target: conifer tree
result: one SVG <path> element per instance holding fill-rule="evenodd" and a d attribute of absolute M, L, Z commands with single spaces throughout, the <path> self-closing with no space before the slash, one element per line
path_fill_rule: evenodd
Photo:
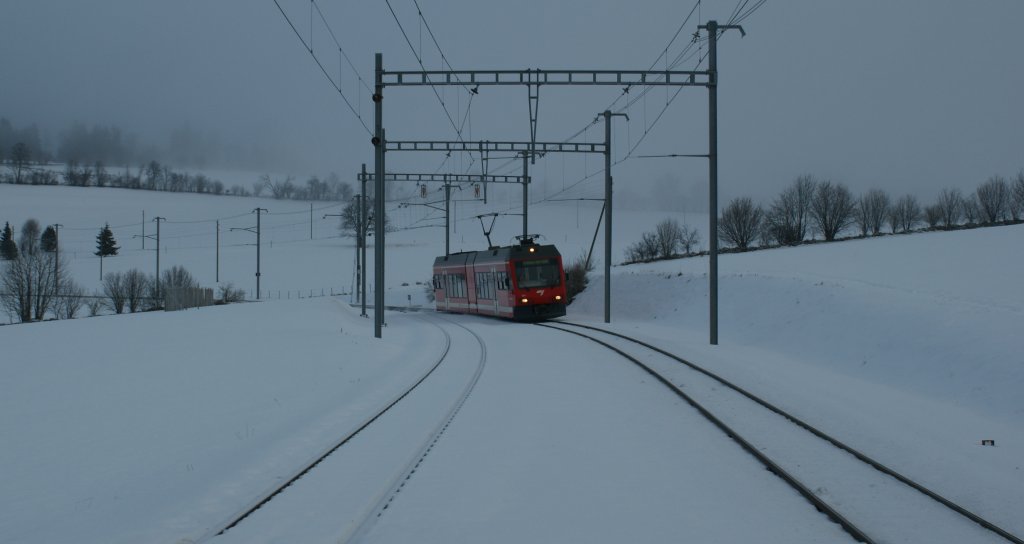
<path fill-rule="evenodd" d="M 56 251 L 57 247 L 57 236 L 54 228 L 52 225 L 46 227 L 41 237 L 41 247 L 43 251 L 52 253 Z"/>
<path fill-rule="evenodd" d="M 18 258 L 18 249 L 13 237 L 13 231 L 8 222 L 5 222 L 5 226 L 0 237 L 0 258 L 7 260 L 14 260 Z"/>
<path fill-rule="evenodd" d="M 97 237 L 97 250 L 94 254 L 101 257 L 117 255 L 119 248 L 116 244 L 113 234 L 108 224 L 106 224 L 104 228 L 101 229 Z"/>

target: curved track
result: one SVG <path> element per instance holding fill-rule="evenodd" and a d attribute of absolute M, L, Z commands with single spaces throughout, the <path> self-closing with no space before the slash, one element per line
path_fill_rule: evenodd
<path fill-rule="evenodd" d="M 452 341 L 450 333 L 438 324 L 431 321 L 441 331 L 445 339 L 444 347 L 434 363 L 417 379 L 388 402 L 370 414 L 350 431 L 340 437 L 320 454 L 296 470 L 281 483 L 255 499 L 247 506 L 201 538 L 200 542 L 225 533 L 256 512 L 335 453 L 415 391 L 437 370 L 451 353 Z M 387 492 L 380 494 L 385 498 L 391 497 L 404 483 L 426 455 L 450 422 L 471 391 L 483 369 L 486 356 L 486 351 L 482 341 L 477 337 L 481 350 L 481 358 L 475 374 L 426 443 L 420 447 L 410 463 L 403 471 L 403 478 L 398 478 L 388 486 Z M 372 514 L 387 508 L 387 503 L 380 498 L 363 517 L 358 526 L 363 527 Z"/>
<path fill-rule="evenodd" d="M 358 522 L 351 527 L 353 528 L 335 542 L 341 544 L 356 541 L 369 531 L 376 519 L 383 515 L 397 495 L 414 474 L 459 412 L 477 384 L 486 365 L 487 353 L 486 346 L 482 338 L 475 332 L 461 324 L 447 319 L 440 318 L 449 323 L 455 325 L 469 332 L 476 340 L 480 348 L 480 355 L 475 372 L 442 420 L 406 466 L 390 483 L 372 506 L 366 511 Z M 445 331 L 446 336 L 450 339 L 450 335 Z"/>
<path fill-rule="evenodd" d="M 933 500 L 944 507 L 1007 541 L 1017 544 L 1024 544 L 1021 539 L 948 499 L 888 467 L 811 425 L 723 378 L 663 349 L 618 333 L 587 325 L 560 321 L 539 325 L 579 336 L 597 343 L 617 353 L 640 367 L 685 400 L 763 464 L 769 470 L 787 482 L 818 509 L 839 525 L 858 541 L 870 543 L 877 542 L 863 528 L 852 522 L 793 474 L 782 467 L 780 462 L 770 458 L 762 451 L 769 449 L 744 437 L 733 428 L 667 377 L 650 365 L 597 336 L 606 335 L 616 338 L 610 342 L 628 341 L 634 346 L 639 346 L 658 357 L 667 358 L 723 386 L 729 391 L 743 397 L 750 403 L 770 412 L 779 418 L 851 456 L 858 462 L 898 481 L 891 484 L 913 490 Z M 594 331 L 588 334 L 554 325 L 569 326 Z"/>

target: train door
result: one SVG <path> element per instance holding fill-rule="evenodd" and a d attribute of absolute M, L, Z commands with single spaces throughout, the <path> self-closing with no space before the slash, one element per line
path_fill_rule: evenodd
<path fill-rule="evenodd" d="M 442 272 L 441 280 L 445 295 L 445 311 L 450 311 L 450 293 L 451 295 L 449 278 L 447 270 Z"/>
<path fill-rule="evenodd" d="M 476 254 L 472 254 L 472 261 L 467 261 L 465 268 L 466 286 L 467 310 L 473 313 L 478 313 L 478 308 L 477 304 L 479 297 L 479 291 L 480 287 L 477 283 L 475 274 L 476 270 L 475 262 Z"/>
<path fill-rule="evenodd" d="M 499 297 L 497 293 L 497 275 L 495 267 L 491 266 L 489 270 L 490 275 L 489 280 L 491 282 L 493 298 L 494 314 L 498 316 L 499 308 Z"/>

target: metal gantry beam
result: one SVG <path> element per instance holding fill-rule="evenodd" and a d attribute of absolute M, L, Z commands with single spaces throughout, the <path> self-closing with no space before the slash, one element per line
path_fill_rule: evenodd
<path fill-rule="evenodd" d="M 523 183 L 523 176 L 501 175 L 455 174 L 421 173 L 384 173 L 385 182 L 436 182 L 467 183 L 481 182 L 494 183 Z M 374 179 L 375 173 L 362 173 L 357 177 L 360 182 Z"/>
<path fill-rule="evenodd" d="M 708 86 L 708 71 L 646 70 L 568 70 L 522 69 L 523 70 L 393 71 L 383 71 L 381 83 L 385 86 L 410 86 L 541 85 L 598 85 L 639 86 Z"/>
<path fill-rule="evenodd" d="M 539 155 L 550 153 L 605 153 L 607 149 L 606 144 L 594 142 L 516 142 L 506 141 L 502 142 L 482 141 L 477 142 L 457 141 L 386 141 L 385 146 L 385 151 L 424 151 L 447 152 L 494 152 L 535 153 Z"/>

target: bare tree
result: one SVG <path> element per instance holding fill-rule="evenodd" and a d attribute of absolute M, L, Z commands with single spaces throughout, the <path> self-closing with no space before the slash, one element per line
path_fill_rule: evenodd
<path fill-rule="evenodd" d="M 24 142 L 18 142 L 12 147 L 9 167 L 12 171 L 14 176 L 14 183 L 19 184 L 25 183 L 23 173 L 29 167 L 31 160 L 31 153 L 29 148 Z"/>
<path fill-rule="evenodd" d="M 923 215 L 925 222 L 933 229 L 939 226 L 942 219 L 942 208 L 937 204 L 924 207 Z"/>
<path fill-rule="evenodd" d="M 219 300 L 223 303 L 229 303 L 240 302 L 245 299 L 245 291 L 242 289 L 236 288 L 232 282 L 228 282 L 224 284 L 221 284 L 219 288 Z"/>
<path fill-rule="evenodd" d="M 61 285 L 60 291 L 57 295 L 55 300 L 53 312 L 57 319 L 74 319 L 82 307 L 85 303 L 85 289 L 72 280 L 66 279 Z"/>
<path fill-rule="evenodd" d="M 104 305 L 104 299 L 97 295 L 91 297 L 86 300 L 86 306 L 89 311 L 89 315 L 92 317 L 99 315 Z"/>
<path fill-rule="evenodd" d="M 57 285 L 69 280 L 65 278 L 60 282 L 57 281 L 54 263 L 57 255 L 38 251 L 28 253 L 24 253 L 14 260 L 7 261 L 0 277 L 0 302 L 10 315 L 22 322 L 38 321 L 44 319 L 50 310 L 55 298 Z M 65 276 L 63 270 L 67 270 L 66 266 L 62 268 L 61 276 Z"/>
<path fill-rule="evenodd" d="M 666 219 L 656 225 L 654 234 L 658 250 L 658 256 L 664 259 L 672 257 L 681 246 L 683 237 L 683 228 L 675 219 Z"/>
<path fill-rule="evenodd" d="M 277 180 L 271 181 L 269 177 L 265 175 L 262 179 L 264 179 L 266 187 L 270 189 L 272 196 L 276 199 L 287 199 L 291 198 L 296 189 L 292 176 L 287 176 L 285 180 Z"/>
<path fill-rule="evenodd" d="M 691 255 L 700 249 L 701 238 L 698 229 L 688 227 L 687 225 L 683 225 L 681 245 L 684 255 Z"/>
<path fill-rule="evenodd" d="M 133 268 L 122 275 L 122 286 L 124 295 L 128 309 L 132 314 L 142 309 L 143 303 L 150 291 L 151 281 L 147 275 L 139 270 Z"/>
<path fill-rule="evenodd" d="M 748 197 L 734 198 L 724 210 L 719 221 L 719 235 L 728 243 L 740 249 L 747 249 L 751 243 L 760 235 L 764 213 L 761 207 L 757 205 Z"/>
<path fill-rule="evenodd" d="M 1011 218 L 1014 220 L 1018 220 L 1024 213 L 1024 170 L 1018 171 L 1018 173 L 1011 187 L 1011 203 Z"/>
<path fill-rule="evenodd" d="M 884 225 L 889 212 L 890 204 L 889 195 L 879 188 L 870 190 L 860 198 L 856 215 L 856 221 L 861 230 L 862 235 L 867 236 L 869 233 L 875 236 L 879 235 Z"/>
<path fill-rule="evenodd" d="M 939 195 L 937 205 L 940 210 L 942 224 L 948 228 L 958 225 L 963 215 L 964 200 L 960 190 L 955 189 L 945 189 Z"/>
<path fill-rule="evenodd" d="M 771 206 L 766 218 L 767 227 L 771 230 L 772 236 L 779 244 L 794 245 L 801 243 L 807 235 L 807 230 L 810 208 L 817 182 L 812 176 L 805 175 L 797 178 L 791 186 L 783 191 L 775 200 Z"/>
<path fill-rule="evenodd" d="M 920 206 L 914 196 L 908 194 L 899 199 L 891 208 L 889 216 L 889 220 L 891 227 L 893 233 L 900 232 L 906 233 L 912 230 L 921 221 L 922 213 Z"/>
<path fill-rule="evenodd" d="M 161 276 L 162 286 L 169 288 L 199 288 L 199 282 L 183 266 L 177 265 L 163 271 Z"/>
<path fill-rule="evenodd" d="M 647 232 L 642 235 L 641 240 L 632 245 L 627 247 L 625 251 L 627 261 L 634 262 L 639 262 L 650 261 L 656 258 L 658 254 L 658 246 L 656 238 L 653 233 Z"/>
<path fill-rule="evenodd" d="M 36 253 L 40 251 L 40 239 L 42 230 L 38 221 L 34 219 L 29 219 L 22 225 L 19 241 L 19 248 L 22 255 L 27 255 Z"/>
<path fill-rule="evenodd" d="M 108 307 L 116 313 L 121 315 L 124 311 L 127 299 L 124 276 L 121 272 L 112 272 L 105 274 L 103 282 L 103 291 L 106 298 Z"/>
<path fill-rule="evenodd" d="M 827 180 L 818 184 L 810 205 L 810 215 L 817 227 L 818 231 L 822 233 L 826 241 L 833 241 L 840 232 L 853 223 L 856 205 L 850 191 L 842 184 L 835 184 Z"/>
<path fill-rule="evenodd" d="M 587 258 L 588 256 L 585 250 L 565 268 L 566 284 L 567 302 L 571 303 L 575 297 L 587 287 L 589 283 L 589 274 L 593 271 L 595 264 Z"/>
<path fill-rule="evenodd" d="M 1010 191 L 1005 179 L 997 175 L 990 178 L 976 189 L 976 194 L 983 220 L 987 223 L 995 223 L 1003 219 L 1006 214 L 1010 198 Z"/>
<path fill-rule="evenodd" d="M 972 193 L 969 197 L 965 197 L 962 205 L 963 215 L 964 219 L 968 225 L 975 225 L 978 223 L 982 216 L 981 208 L 978 202 L 977 196 Z"/>

